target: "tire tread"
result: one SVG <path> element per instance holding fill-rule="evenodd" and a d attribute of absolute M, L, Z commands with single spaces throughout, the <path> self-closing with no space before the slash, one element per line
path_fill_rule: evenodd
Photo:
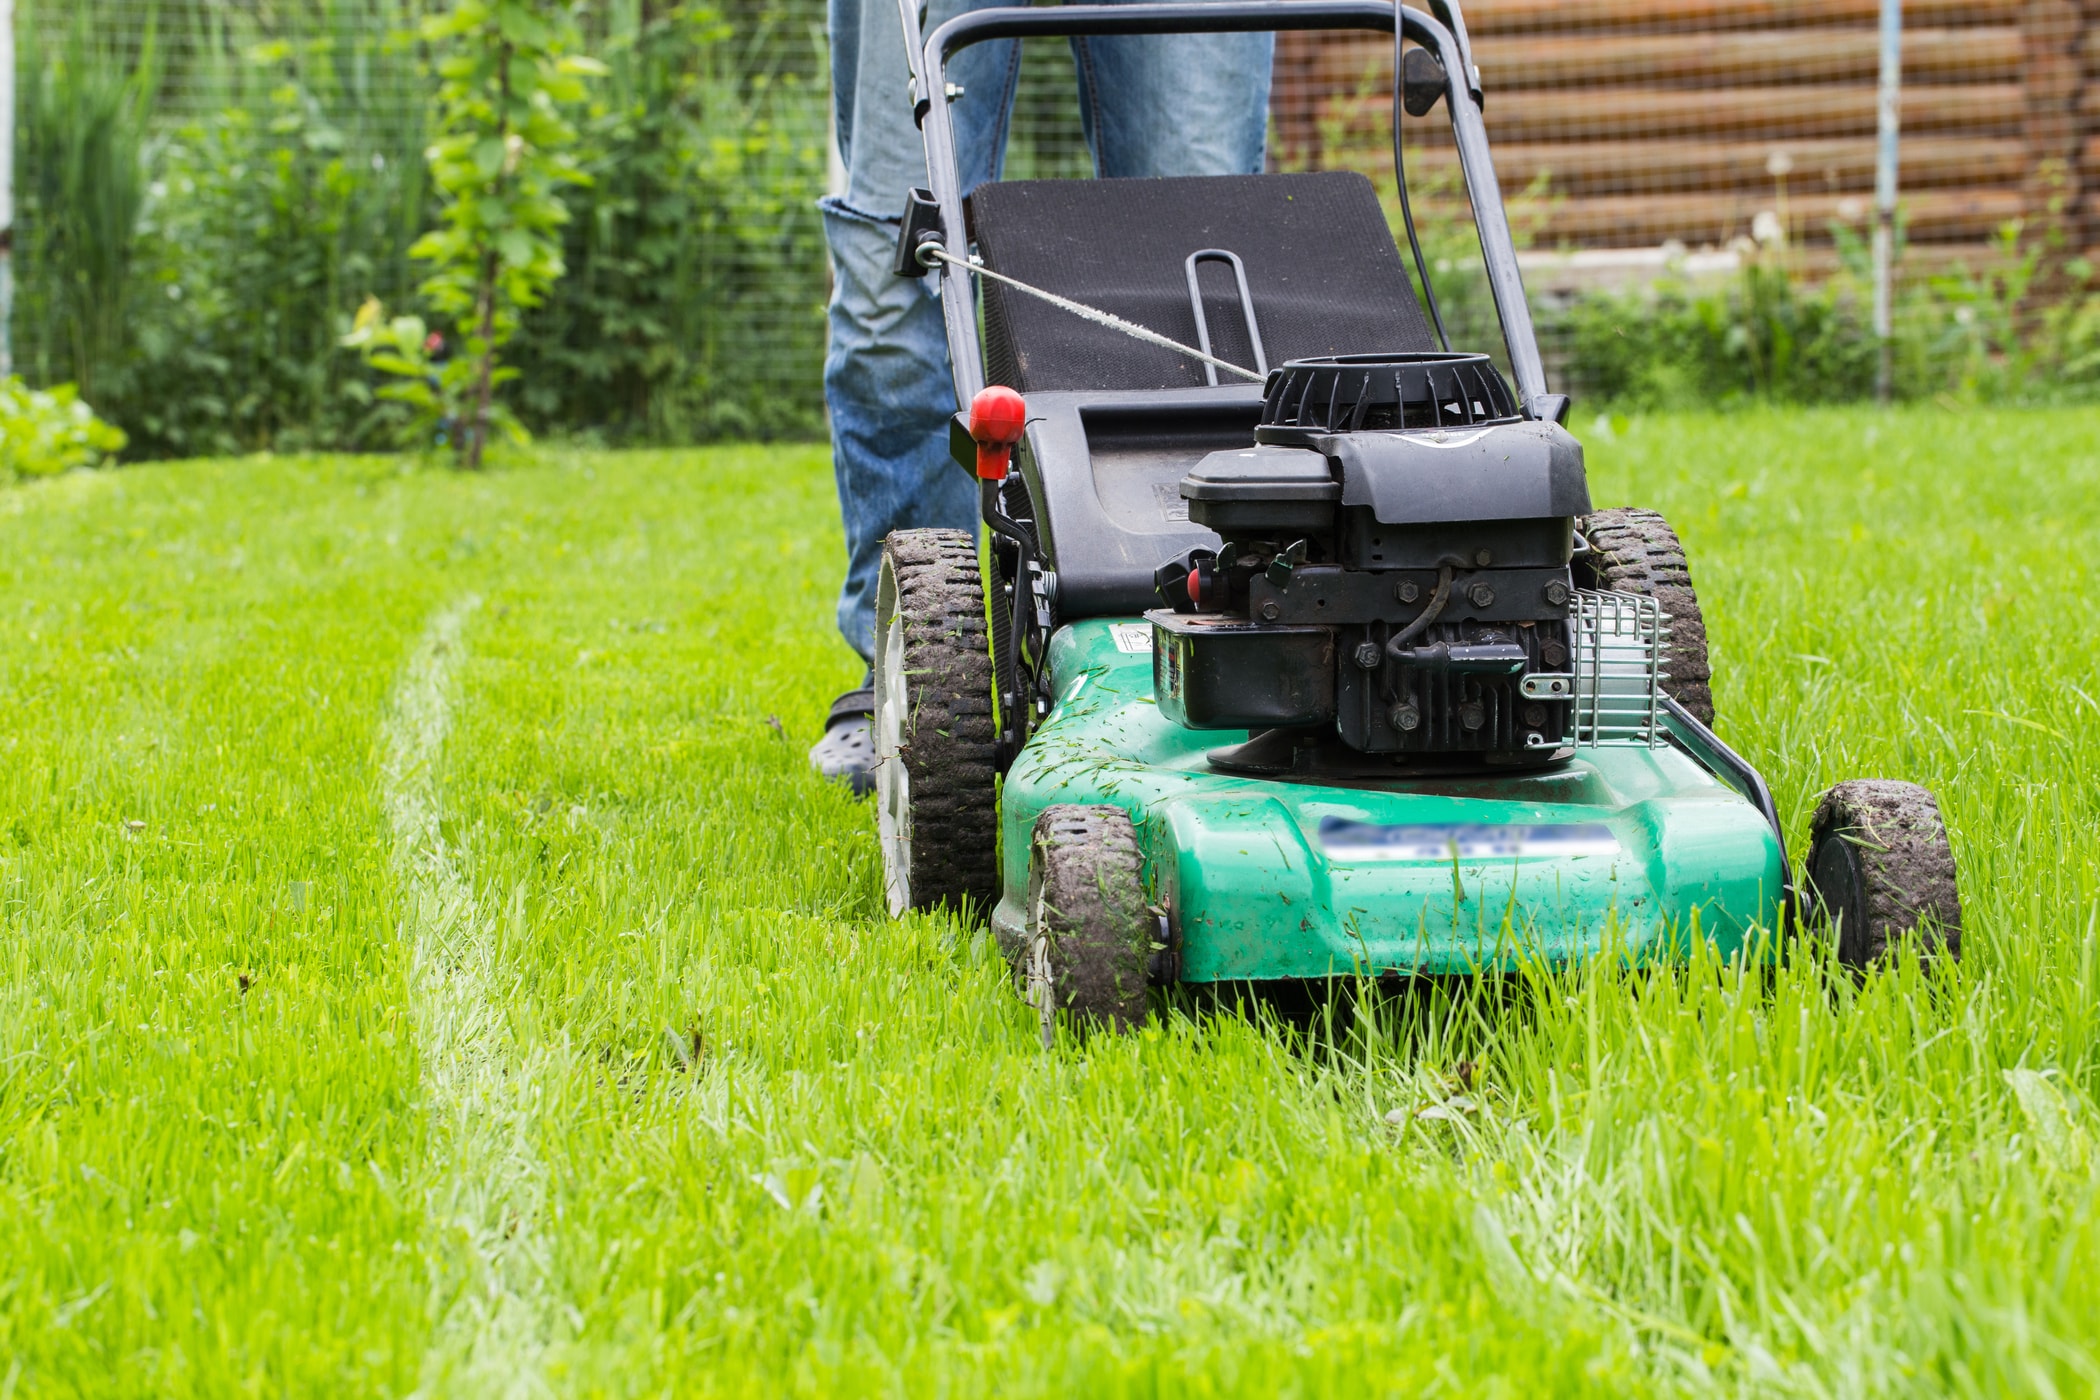
<path fill-rule="evenodd" d="M 1147 974 L 1156 919 L 1144 898 L 1141 856 L 1131 818 L 1121 807 L 1076 805 L 1046 807 L 1035 825 L 1031 855 L 1031 921 L 1039 908 L 1046 928 L 1031 927 L 1031 937 L 1048 934 L 1055 1007 L 1085 1023 L 1124 1032 L 1144 1023 L 1150 1007 Z"/>
<path fill-rule="evenodd" d="M 1940 954 L 1959 960 L 1961 948 L 1961 913 L 1954 858 L 1935 795 L 1914 783 L 1864 778 L 1840 783 L 1823 794 L 1812 821 L 1808 871 L 1814 870 L 1816 853 L 1827 840 L 1849 840 L 1863 878 L 1864 928 L 1840 930 L 1840 960 L 1851 966 L 1867 966 L 1883 961 L 1902 936 L 1924 924 L 1928 930 L 1927 955 Z"/>
<path fill-rule="evenodd" d="M 915 908 L 948 907 L 986 913 L 998 896 L 997 736 L 994 717 L 992 663 L 976 539 L 962 530 L 916 529 L 892 532 L 884 547 L 895 576 L 907 674 L 911 678 L 912 706 L 902 750 L 911 783 L 912 848 L 911 901 Z"/>
<path fill-rule="evenodd" d="M 1626 592 L 1654 598 L 1668 619 L 1664 625 L 1667 646 L 1662 689 L 1703 724 L 1712 727 L 1715 716 L 1707 635 L 1682 542 L 1660 512 L 1639 508 L 1612 508 L 1591 513 L 1577 522 L 1594 553 L 1577 561 L 1578 582 L 1603 590 Z"/>

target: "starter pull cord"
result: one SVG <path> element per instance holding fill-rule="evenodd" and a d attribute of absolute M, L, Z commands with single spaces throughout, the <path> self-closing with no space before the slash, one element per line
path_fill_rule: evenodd
<path fill-rule="evenodd" d="M 1140 341 L 1173 351 L 1257 383 L 1266 381 L 1264 375 L 1221 359 L 1107 312 L 1069 299 L 985 267 L 980 261 L 959 259 L 936 242 L 930 240 L 919 245 L 915 253 L 923 266 L 935 261 L 951 264 L 977 276 L 999 282 L 1091 322 L 1117 331 Z"/>

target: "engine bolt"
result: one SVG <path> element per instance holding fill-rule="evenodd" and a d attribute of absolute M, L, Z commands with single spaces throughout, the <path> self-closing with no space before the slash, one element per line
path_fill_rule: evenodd
<path fill-rule="evenodd" d="M 1478 567 L 1488 567 L 1492 562 L 1492 554 L 1488 549 L 1482 548 L 1475 554 L 1475 562 Z"/>
<path fill-rule="evenodd" d="M 1378 669 L 1382 659 L 1382 649 L 1374 642 L 1367 641 L 1358 645 L 1354 654 L 1355 663 L 1360 668 L 1368 671 Z"/>
<path fill-rule="evenodd" d="M 1391 717 L 1394 726 L 1403 732 L 1415 730 L 1420 724 L 1420 713 L 1412 704 L 1402 704 L 1394 708 Z"/>
<path fill-rule="evenodd" d="M 1275 621 L 1280 617 L 1281 609 L 1279 603 L 1273 600 L 1262 603 L 1260 613 L 1264 620 Z"/>
<path fill-rule="evenodd" d="M 1469 731 L 1477 731 L 1484 726 L 1486 718 L 1484 707 L 1477 703 L 1468 703 L 1460 707 L 1459 716 L 1462 727 Z"/>
<path fill-rule="evenodd" d="M 1477 607 L 1484 608 L 1492 606 L 1495 601 L 1495 594 L 1491 587 L 1484 582 L 1477 582 L 1471 588 L 1468 595 L 1473 604 Z"/>
<path fill-rule="evenodd" d="M 1558 607 L 1567 604 L 1569 593 L 1567 586 L 1559 580 L 1553 580 L 1546 584 L 1544 590 L 1545 601 L 1550 605 Z"/>
<path fill-rule="evenodd" d="M 1417 600 L 1420 595 L 1419 587 L 1412 581 L 1403 581 L 1396 585 L 1394 591 L 1396 599 L 1403 603 L 1411 603 Z"/>
<path fill-rule="evenodd" d="M 1527 725 L 1536 728 L 1543 726 L 1546 720 L 1546 711 L 1543 705 L 1535 703 L 1527 706 L 1524 712 L 1524 720 Z"/>
<path fill-rule="evenodd" d="M 1557 667 L 1563 664 L 1566 656 L 1565 649 L 1558 641 L 1548 641 L 1541 649 L 1541 656 L 1544 663 L 1549 666 Z"/>

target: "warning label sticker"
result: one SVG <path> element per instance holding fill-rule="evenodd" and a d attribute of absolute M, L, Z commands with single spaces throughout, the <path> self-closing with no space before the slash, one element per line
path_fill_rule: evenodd
<path fill-rule="evenodd" d="M 1542 859 L 1617 854 L 1622 848 L 1608 825 L 1601 823 L 1511 825 L 1473 823 L 1379 824 L 1329 817 L 1320 822 L 1319 840 L 1331 860 L 1349 863 L 1392 861 L 1466 861 L 1527 858 Z"/>
<path fill-rule="evenodd" d="M 1153 649 L 1152 626 L 1148 623 L 1111 623 L 1112 636 L 1119 650 L 1125 653 L 1138 654 L 1149 654 Z"/>

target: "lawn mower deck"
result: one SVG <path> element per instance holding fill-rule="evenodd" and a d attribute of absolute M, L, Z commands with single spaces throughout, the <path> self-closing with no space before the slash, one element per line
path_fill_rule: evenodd
<path fill-rule="evenodd" d="M 899 275 L 939 274 L 959 403 L 950 450 L 981 482 L 985 543 L 957 531 L 900 530 L 885 545 L 876 622 L 876 794 L 891 911 L 948 907 L 986 915 L 1051 1035 L 1058 1016 L 1123 1027 L 1143 1021 L 1159 986 L 1481 970 L 1535 960 L 1680 958 L 1697 942 L 1767 958 L 1797 905 L 1777 811 L 1761 777 L 1714 735 L 1703 619 L 1679 541 L 1654 511 L 1594 508 L 1564 397 L 1548 393 L 1480 116 L 1478 85 L 1456 6 L 1433 0 L 1434 17 L 1378 0 L 1243 0 L 979 10 L 947 22 L 918 48 L 914 6 L 901 0 L 919 93 L 948 92 L 942 64 L 968 43 L 1036 35 L 1359 27 L 1395 34 L 1396 112 L 1448 111 L 1510 367 L 1450 346 L 1417 250 L 1418 295 L 1371 183 L 1352 172 L 981 184 L 964 203 L 945 101 L 921 102 L 931 186 L 915 192 L 899 238 Z M 1914 929 L 1929 950 L 1958 951 L 1959 907 L 1947 838 L 1931 795 L 1906 783 L 1848 782 L 1824 795 L 1800 890 L 1848 962 L 1870 962 Z M 972 277 L 985 271 L 981 345 Z"/>
<path fill-rule="evenodd" d="M 1787 877 L 1779 835 L 1754 804 L 1677 745 L 1596 747 L 1544 768 L 1407 778 L 1277 779 L 1222 773 L 1210 761 L 1247 735 L 1189 730 L 1166 719 L 1155 699 L 1150 622 L 1093 618 L 1061 628 L 1049 648 L 1054 705 L 1004 780 L 1002 896 L 991 917 L 1002 948 L 1018 959 L 1028 944 L 1031 835 L 1043 813 L 1059 805 L 1106 805 L 1144 814 L 1136 830 L 1154 904 L 1165 913 L 1148 971 L 1153 980 L 1202 983 L 1412 972 L 1456 974 L 1532 961 L 1562 962 L 1613 948 L 1629 958 L 1683 953 L 1676 936 L 1707 938 L 1731 956 L 1757 928 L 1778 928 Z"/>

